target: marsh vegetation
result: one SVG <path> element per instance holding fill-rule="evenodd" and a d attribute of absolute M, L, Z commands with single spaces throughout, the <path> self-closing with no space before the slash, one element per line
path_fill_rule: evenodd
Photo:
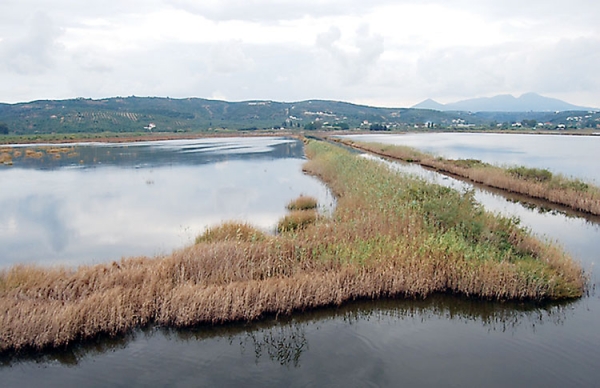
<path fill-rule="evenodd" d="M 440 157 L 406 146 L 361 142 L 343 139 L 333 139 L 356 148 L 383 156 L 419 164 L 443 173 L 449 173 L 488 186 L 528 196 L 534 198 L 538 198 L 569 207 L 575 210 L 600 216 L 600 188 L 576 178 L 568 178 L 560 174 L 554 174 L 547 169 L 534 168 L 522 166 L 504 167 L 494 165 L 475 159 L 448 159 Z"/>
<path fill-rule="evenodd" d="M 349 300 L 389 297 L 423 298 L 434 293 L 447 293 L 494 300 L 554 300 L 580 297 L 584 291 L 586 279 L 581 267 L 558 247 L 535 238 L 518 224 L 518 220 L 490 214 L 474 201 L 470 192 L 461 193 L 393 172 L 380 163 L 363 159 L 323 142 L 311 141 L 305 146 L 309 159 L 304 168 L 306 172 L 318 176 L 328 184 L 338 197 L 337 208 L 331 217 L 318 217 L 301 228 L 283 228 L 278 235 L 268 235 L 246 224 L 231 222 L 208 230 L 192 245 L 159 258 L 141 257 L 74 269 L 17 265 L 0 273 L 0 306 L 5 313 L 0 317 L 0 352 L 57 347 L 102 334 L 115 335 L 151 324 L 169 327 L 188 327 L 196 324 L 254 320 L 269 314 L 286 314 L 322 306 L 339 305 Z"/>

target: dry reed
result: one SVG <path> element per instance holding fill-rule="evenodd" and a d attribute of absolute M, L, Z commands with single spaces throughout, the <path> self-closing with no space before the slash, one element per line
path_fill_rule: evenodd
<path fill-rule="evenodd" d="M 300 195 L 299 197 L 287 204 L 287 209 L 292 211 L 297 210 L 309 210 L 317 208 L 318 204 L 317 200 L 313 197 L 304 195 Z"/>
<path fill-rule="evenodd" d="M 38 159 L 43 157 L 43 152 L 39 151 L 36 151 L 32 149 L 27 149 L 25 152 L 25 157 L 30 158 L 34 158 Z"/>
<path fill-rule="evenodd" d="M 409 147 L 357 142 L 347 140 L 335 139 L 334 140 L 356 148 L 383 156 L 419 164 L 436 170 L 443 173 L 448 173 L 465 178 L 480 184 L 544 200 L 569 207 L 575 210 L 600 216 L 600 188 L 586 183 L 578 179 L 571 179 L 557 174 L 553 174 L 547 170 L 535 169 L 522 167 L 504 168 L 484 163 L 478 160 L 455 160 L 436 157 Z"/>
<path fill-rule="evenodd" d="M 336 305 L 359 298 L 402 297 L 423 297 L 436 292 L 456 293 L 487 299 L 561 299 L 581 296 L 585 286 L 585 279 L 581 268 L 556 247 L 534 239 L 514 221 L 486 213 L 469 196 L 394 173 L 381 164 L 363 159 L 324 143 L 310 141 L 305 150 L 310 159 L 304 170 L 322 178 L 338 196 L 337 208 L 332 218 L 318 217 L 313 224 L 292 233 L 268 236 L 245 224 L 229 223 L 207 230 L 194 245 L 160 258 L 131 258 L 111 263 L 74 269 L 60 268 L 49 269 L 20 265 L 0 272 L 0 352 L 57 347 L 102 334 L 117 335 L 137 327 L 152 324 L 173 327 L 185 327 L 205 322 L 216 323 L 257 319 L 267 314 L 288 314 L 321 306 Z"/>
<path fill-rule="evenodd" d="M 224 241 L 261 241 L 266 238 L 265 234 L 246 223 L 233 221 L 229 221 L 222 224 L 209 228 L 202 234 L 196 238 L 196 243 Z"/>
<path fill-rule="evenodd" d="M 2 152 L 1 154 L 0 152 L 0 164 L 12 164 L 12 157 L 10 153 L 6 152 Z"/>

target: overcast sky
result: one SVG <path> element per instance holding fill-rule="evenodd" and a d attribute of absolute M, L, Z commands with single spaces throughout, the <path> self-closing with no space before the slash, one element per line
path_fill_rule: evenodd
<path fill-rule="evenodd" d="M 0 103 L 81 97 L 99 98 L 122 96 L 200 97 L 235 101 L 257 99 L 296 101 L 308 99 L 332 99 L 380 106 L 409 107 L 429 97 L 444 103 L 467 98 L 509 93 L 516 96 L 532 91 L 580 105 L 600 107 L 600 2 L 596 0 L 328 0 L 273 1 L 255 0 L 1 0 L 0 5 Z"/>

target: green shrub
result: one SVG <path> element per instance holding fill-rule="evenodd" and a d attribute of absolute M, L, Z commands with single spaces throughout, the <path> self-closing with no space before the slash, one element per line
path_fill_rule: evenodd
<path fill-rule="evenodd" d="M 516 166 L 518 167 L 508 168 L 508 173 L 518 178 L 523 179 L 530 181 L 540 182 L 544 182 L 548 181 L 552 179 L 552 174 L 549 170 L 545 169 L 532 168 L 528 168 L 524 166 Z"/>

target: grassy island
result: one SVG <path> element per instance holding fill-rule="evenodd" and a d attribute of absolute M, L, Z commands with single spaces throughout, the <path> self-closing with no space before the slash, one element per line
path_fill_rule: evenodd
<path fill-rule="evenodd" d="M 600 215 L 600 188 L 577 179 L 571 179 L 558 174 L 554 174 L 547 169 L 531 168 L 520 166 L 504 168 L 473 159 L 460 159 L 456 160 L 437 157 L 410 147 L 377 143 L 356 142 L 344 139 L 334 138 L 333 140 L 349 146 L 383 156 L 408 162 L 416 163 L 443 173 L 449 173 L 487 186 L 544 200 L 571 208 L 578 211 L 595 215 Z"/>
<path fill-rule="evenodd" d="M 187 327 L 203 323 L 217 323 L 258 319 L 268 314 L 288 314 L 318 307 L 339 305 L 347 301 L 388 297 L 424 298 L 433 293 L 447 293 L 494 300 L 553 300 L 577 298 L 585 291 L 586 279 L 581 267 L 556 246 L 539 240 L 518 225 L 518 221 L 490 214 L 474 201 L 471 193 L 461 193 L 394 172 L 380 163 L 364 159 L 325 142 L 309 141 L 306 145 L 308 160 L 304 170 L 326 181 L 338 198 L 336 210 L 332 216 L 313 215 L 312 221 L 281 229 L 277 235 L 264 234 L 248 225 L 232 222 L 207 230 L 193 245 L 176 251 L 166 257 L 124 259 L 118 262 L 69 269 L 16 266 L 0 272 L 0 353 L 56 347 L 101 335 L 117 335 L 141 326 Z M 290 211 L 313 211 L 304 198 L 289 206 Z"/>

